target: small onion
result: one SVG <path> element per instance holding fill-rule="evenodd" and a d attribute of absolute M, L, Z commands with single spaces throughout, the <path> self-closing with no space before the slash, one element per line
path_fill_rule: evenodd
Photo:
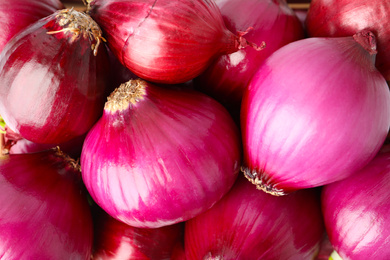
<path fill-rule="evenodd" d="M 322 197 L 322 206 L 327 233 L 329 234 L 329 239 L 334 248 L 343 260 L 354 259 L 390 259 L 390 249 L 388 245 L 390 238 L 390 155 L 389 145 L 387 146 L 367 165 L 356 174 L 338 182 L 327 185 L 323 188 Z"/>
<path fill-rule="evenodd" d="M 261 189 L 276 195 L 282 195 L 298 189 L 321 186 L 348 177 L 368 163 L 380 149 L 387 135 L 390 124 L 390 93 L 385 79 L 374 66 L 375 56 L 375 36 L 366 30 L 351 37 L 327 38 L 308 38 L 291 43 L 274 52 L 260 68 L 252 79 L 247 91 L 244 96 L 241 113 L 244 150 L 244 171 L 247 177 Z"/>
<path fill-rule="evenodd" d="M 233 113 L 240 110 L 240 105 L 243 93 L 250 79 L 260 65 L 271 54 L 276 50 L 286 44 L 304 38 L 304 33 L 302 25 L 293 11 L 284 0 L 247 0 L 243 1 L 229 0 L 218 0 L 216 3 L 220 9 L 226 25 L 228 29 L 235 33 L 240 31 L 244 31 L 250 27 L 252 28 L 245 36 L 248 41 L 255 42 L 265 41 L 267 46 L 263 51 L 257 51 L 252 48 L 245 48 L 231 54 L 221 56 L 207 68 L 208 69 L 196 78 L 196 85 L 198 89 L 212 96 L 223 104 Z"/>
<path fill-rule="evenodd" d="M 234 52 L 249 45 L 258 48 L 244 39 L 242 33 L 235 35 L 226 28 L 219 9 L 213 0 L 182 0 L 178 1 L 166 0 L 94 0 L 90 5 L 90 14 L 102 28 L 110 48 L 122 63 L 138 76 L 142 78 L 156 83 L 171 84 L 184 83 L 196 77 L 209 66 L 213 59 L 222 54 Z"/>
<path fill-rule="evenodd" d="M 93 234 L 92 218 L 85 190 L 82 185 L 80 173 L 75 162 L 57 149 L 53 149 L 45 152 L 4 156 L 0 157 L 0 203 L 1 207 L 0 214 L 0 259 L 30 259 L 82 259 L 89 260 L 92 252 Z"/>
<path fill-rule="evenodd" d="M 88 15 L 71 9 L 64 9 L 38 21 L 14 37 L 6 46 L 0 56 L 0 113 L 9 128 L 32 142 L 54 144 L 63 143 L 86 133 L 102 114 L 105 99 L 106 77 L 108 69 L 108 58 L 104 48 L 100 48 L 97 56 L 99 44 L 102 40 L 100 28 Z"/>
<path fill-rule="evenodd" d="M 93 255 L 92 259 L 97 260 L 135 260 L 170 260 L 178 242 L 180 244 L 183 239 L 183 223 L 153 229 L 139 228 L 130 226 L 113 218 L 99 208 L 94 210 L 95 223 L 94 234 L 95 238 Z"/>
<path fill-rule="evenodd" d="M 154 228 L 173 224 L 187 220 L 210 208 L 231 188 L 238 174 L 241 161 L 241 144 L 238 128 L 224 107 L 214 100 L 199 92 L 158 87 L 141 79 L 127 81 L 116 89 L 109 97 L 102 117 L 88 133 L 82 149 L 81 162 L 83 180 L 94 201 L 113 217 L 132 226 Z"/>
<path fill-rule="evenodd" d="M 19 32 L 40 19 L 50 15 L 58 10 L 63 9 L 64 5 L 58 0 L 41 0 L 37 1 L 25 0 L 14 0 L 10 1 L 4 0 L 0 2 L 0 29 L 0 53 L 8 41 Z"/>
<path fill-rule="evenodd" d="M 325 231 L 321 211 L 319 193 L 313 189 L 302 190 L 282 197 L 278 197 L 258 191 L 255 187 L 241 175 L 229 193 L 209 210 L 202 214 L 186 222 L 185 229 L 185 251 L 187 260 L 210 259 L 261 259 L 296 260 L 313 259 L 318 254 L 321 240 Z"/>
<path fill-rule="evenodd" d="M 376 65 L 378 69 L 389 82 L 390 78 L 390 16 L 387 14 L 390 9 L 390 2 L 382 0 L 312 0 L 305 22 L 309 36 L 314 37 L 329 37 L 350 36 L 362 30 L 367 29 L 374 33 L 378 42 L 378 53 L 376 61 Z"/>

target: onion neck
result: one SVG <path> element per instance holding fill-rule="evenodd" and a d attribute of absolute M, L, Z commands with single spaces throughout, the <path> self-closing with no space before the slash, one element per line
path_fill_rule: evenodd
<path fill-rule="evenodd" d="M 225 54 L 229 54 L 245 48 L 249 46 L 257 51 L 261 51 L 262 50 L 266 47 L 266 43 L 264 41 L 259 44 L 261 45 L 258 45 L 254 43 L 249 41 L 244 37 L 247 33 L 253 29 L 254 28 L 250 27 L 245 31 L 239 31 L 238 30 L 237 35 L 235 35 L 229 31 L 230 35 L 231 33 L 231 38 L 229 38 L 231 42 L 227 44 L 227 48 L 225 52 Z"/>
<path fill-rule="evenodd" d="M 73 9 L 66 9 L 59 11 L 57 15 L 56 14 L 57 24 L 63 29 L 52 31 L 46 32 L 49 34 L 66 33 L 68 32 L 72 34 L 72 41 L 76 40 L 78 37 L 82 36 L 86 39 L 91 40 L 91 48 L 95 57 L 97 55 L 98 49 L 101 43 L 106 41 L 102 35 L 102 31 L 99 26 L 88 14 L 74 10 Z"/>
<path fill-rule="evenodd" d="M 266 182 L 264 174 L 255 170 L 252 170 L 247 167 L 242 167 L 241 170 L 244 174 L 244 175 L 252 184 L 256 185 L 256 188 L 274 196 L 283 196 L 288 194 L 284 191 L 284 190 L 276 188 L 273 184 Z"/>
<path fill-rule="evenodd" d="M 130 105 L 134 105 L 141 100 L 143 100 L 146 93 L 146 88 L 147 84 L 144 80 L 140 79 L 136 79 L 134 80 L 130 80 L 122 84 L 112 92 L 108 98 L 104 108 L 104 110 L 113 113 L 127 109 Z"/>
<path fill-rule="evenodd" d="M 376 55 L 377 53 L 377 47 L 376 38 L 374 34 L 371 31 L 367 30 L 363 30 L 353 35 L 354 40 L 358 43 L 371 55 Z"/>

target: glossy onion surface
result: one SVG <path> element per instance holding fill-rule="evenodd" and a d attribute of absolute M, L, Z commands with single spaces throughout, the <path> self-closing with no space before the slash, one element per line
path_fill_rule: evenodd
<path fill-rule="evenodd" d="M 209 210 L 186 222 L 185 229 L 185 247 L 187 260 L 208 259 L 228 259 L 243 260 L 252 259 L 305 260 L 314 259 L 319 250 L 320 242 L 324 233 L 324 228 L 321 211 L 319 193 L 315 190 L 303 190 L 281 197 L 272 196 L 259 190 L 241 175 L 230 192 Z"/>
<path fill-rule="evenodd" d="M 343 260 L 354 259 L 386 259 L 390 258 L 390 250 L 388 243 L 390 236 L 390 153 L 389 147 L 382 151 L 365 167 L 355 175 L 338 182 L 324 186 L 322 197 L 322 205 L 326 227 L 331 243 Z"/>
<path fill-rule="evenodd" d="M 151 82 L 170 84 L 183 83 L 197 76 L 220 54 L 237 51 L 242 42 L 226 28 L 220 12 L 213 0 L 182 0 L 178 1 L 164 0 L 96 0 L 91 3 L 91 16 L 97 21 L 104 31 L 109 47 L 122 63 L 138 76 Z"/>
<path fill-rule="evenodd" d="M 241 151 L 240 138 L 237 127 L 228 113 L 219 103 L 205 95 L 194 91 L 178 90 L 158 87 L 141 80 L 132 80 L 121 85 L 109 98 L 102 117 L 89 132 L 84 142 L 81 158 L 83 180 L 93 199 L 107 212 L 112 216 L 132 226 L 154 228 L 174 224 L 191 218 L 210 208 L 217 201 L 231 188 L 237 176 L 241 162 Z"/>
<path fill-rule="evenodd" d="M 153 229 L 147 228 L 138 228 L 130 226 L 113 218 L 102 210 L 94 210 L 95 226 L 94 232 L 95 240 L 93 258 L 95 260 L 168 260 L 172 259 L 172 255 L 177 243 L 181 243 L 183 239 L 183 223 Z"/>
<path fill-rule="evenodd" d="M 0 53 L 8 41 L 19 32 L 40 19 L 50 15 L 56 11 L 64 8 L 63 4 L 58 0 L 41 0 L 37 1 L 25 0 L 14 0 L 10 1 L 4 0 L 0 2 L 0 29 Z"/>
<path fill-rule="evenodd" d="M 102 114 L 105 98 L 106 78 L 108 58 L 104 48 L 99 48 L 96 57 L 91 45 L 98 47 L 95 39 L 91 42 L 91 38 L 95 32 L 88 30 L 91 19 L 83 19 L 87 16 L 76 11 L 64 9 L 38 21 L 19 34 L 8 43 L 0 56 L 0 112 L 8 127 L 32 142 L 57 144 L 68 141 L 87 132 Z M 73 19 L 82 17 L 82 22 Z"/>
<path fill-rule="evenodd" d="M 228 0 L 217 0 L 216 3 L 220 9 L 226 25 L 228 29 L 235 33 L 251 28 L 245 36 L 246 40 L 256 43 L 266 42 L 266 46 L 263 50 L 258 51 L 253 48 L 245 48 L 231 54 L 223 55 L 210 65 L 207 70 L 200 75 L 196 80 L 197 85 L 201 91 L 206 93 L 215 98 L 231 110 L 235 111 L 239 111 L 243 93 L 250 79 L 262 62 L 272 53 L 279 48 L 290 42 L 304 38 L 304 33 L 302 25 L 293 11 L 284 0 L 248 0 L 244 1 Z"/>
<path fill-rule="evenodd" d="M 82 187 L 80 172 L 74 169 L 71 164 L 54 150 L 31 154 L 9 155 L 0 158 L 0 203 L 1 207 L 0 218 L 0 259 L 62 259 L 66 260 L 73 259 L 90 259 L 93 237 L 92 218 L 85 191 Z"/>
<path fill-rule="evenodd" d="M 373 34 L 365 31 L 355 37 L 325 38 L 308 38 L 291 43 L 274 52 L 260 68 L 252 79 L 244 98 L 241 114 L 244 149 L 245 175 L 263 190 L 281 195 L 297 189 L 320 186 L 345 178 L 361 168 L 373 158 L 383 144 L 389 129 L 390 121 L 390 94 L 385 78 L 374 68 L 375 52 L 375 42 Z"/>
<path fill-rule="evenodd" d="M 388 13 L 390 9 L 390 2 L 381 0 L 312 0 L 310 6 L 306 19 L 306 23 L 307 31 L 310 37 L 329 37 L 350 36 L 364 29 L 368 29 L 376 35 L 378 43 L 378 53 L 376 61 L 376 65 L 378 69 L 385 77 L 388 82 L 390 79 L 390 17 Z"/>

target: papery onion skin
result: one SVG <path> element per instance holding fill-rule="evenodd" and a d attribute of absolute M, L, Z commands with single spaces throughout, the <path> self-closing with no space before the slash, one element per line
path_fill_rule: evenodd
<path fill-rule="evenodd" d="M 80 173 L 53 149 L 45 152 L 4 156 L 0 158 L 0 187 L 1 191 L 0 198 L 1 211 L 0 216 L 0 253 L 1 259 L 82 259 L 89 260 L 92 251 L 93 231 L 91 214 L 84 187 L 82 185 Z"/>
<path fill-rule="evenodd" d="M 0 33 L 0 53 L 8 41 L 19 32 L 40 19 L 50 15 L 58 10 L 63 9 L 64 5 L 58 0 L 41 0 L 37 1 L 25 0 L 18 0 L 8 1 L 0 1 L 0 18 L 1 16 L 0 25 L 1 30 Z"/>
<path fill-rule="evenodd" d="M 390 80 L 390 26 L 389 28 L 390 19 L 388 15 L 388 10 L 390 10 L 390 1 L 374 0 L 314 0 L 311 1 L 306 20 L 307 31 L 310 37 L 329 37 L 350 36 L 364 29 L 368 29 L 376 35 L 378 44 L 378 53 L 376 61 L 376 66 L 388 81 Z"/>
<path fill-rule="evenodd" d="M 164 0 L 96 0 L 91 2 L 90 15 L 101 25 L 110 48 L 122 63 L 138 76 L 146 80 L 157 83 L 170 84 L 184 83 L 196 77 L 209 66 L 213 59 L 222 54 L 234 52 L 246 46 L 247 42 L 240 36 L 236 36 L 226 28 L 219 10 L 213 0 L 182 0 L 178 1 Z"/>
<path fill-rule="evenodd" d="M 87 17 L 86 15 L 74 10 L 64 9 L 38 21 L 12 39 L 6 46 L 0 57 L 0 113 L 10 128 L 32 142 L 54 144 L 63 143 L 86 133 L 101 115 L 106 97 L 105 89 L 107 85 L 108 58 L 105 48 L 98 48 L 98 39 L 90 40 L 91 35 L 83 31 L 76 33 L 71 21 L 67 24 L 62 24 L 69 17 Z M 73 23 L 80 27 L 86 24 Z"/>
<path fill-rule="evenodd" d="M 384 77 L 374 68 L 375 50 L 375 36 L 369 32 L 362 32 L 355 36 L 356 42 L 353 37 L 327 38 L 308 38 L 288 44 L 271 55 L 253 78 L 244 97 L 241 113 L 244 151 L 244 171 L 247 177 L 260 188 L 276 195 L 282 195 L 298 189 L 321 186 L 347 177 L 367 164 L 380 149 L 388 133 L 390 122 L 390 99 L 389 90 Z M 363 44 L 364 48 L 357 41 Z"/>
<path fill-rule="evenodd" d="M 334 248 L 343 260 L 354 259 L 388 259 L 390 256 L 390 250 L 388 243 L 390 236 L 390 195 L 390 153 L 389 146 L 383 148 L 373 160 L 356 174 L 338 182 L 327 185 L 323 188 L 322 197 L 322 208 L 326 227 L 329 238 Z"/>
<path fill-rule="evenodd" d="M 218 0 L 216 3 L 220 9 L 226 25 L 228 29 L 235 33 L 251 28 L 245 36 L 248 41 L 255 42 L 266 41 L 266 47 L 262 51 L 258 51 L 252 48 L 245 48 L 231 54 L 221 56 L 208 67 L 200 76 L 196 78 L 196 86 L 203 92 L 213 97 L 226 106 L 231 113 L 239 114 L 240 106 L 243 93 L 250 79 L 260 65 L 274 51 L 288 43 L 304 38 L 304 31 L 302 25 L 293 11 L 284 0 L 247 0 L 243 1 L 227 0 Z"/>
<path fill-rule="evenodd" d="M 186 222 L 185 229 L 185 248 L 187 260 L 198 259 L 263 259 L 296 260 L 313 259 L 317 255 L 324 230 L 318 190 L 304 190 L 282 197 L 273 196 L 260 191 L 241 175 L 230 192 L 209 210 Z"/>
<path fill-rule="evenodd" d="M 122 101 L 116 102 L 115 95 L 107 102 L 103 116 L 89 132 L 84 142 L 81 158 L 81 164 L 84 183 L 95 202 L 113 217 L 135 227 L 145 227 L 154 228 L 170 225 L 190 219 L 211 207 L 230 189 L 237 177 L 241 161 L 241 144 L 238 129 L 228 112 L 219 103 L 207 96 L 195 91 L 169 89 L 155 86 L 143 80 L 139 79 L 126 82 L 116 93 L 125 93 L 124 86 L 133 93 L 126 107 Z"/>
<path fill-rule="evenodd" d="M 94 246 L 93 259 L 98 260 L 147 260 L 151 259 L 156 260 L 170 260 L 176 245 L 183 240 L 184 225 L 181 223 L 154 229 L 138 228 L 130 226 L 113 218 L 100 209 L 94 209 L 95 227 L 95 240 Z"/>

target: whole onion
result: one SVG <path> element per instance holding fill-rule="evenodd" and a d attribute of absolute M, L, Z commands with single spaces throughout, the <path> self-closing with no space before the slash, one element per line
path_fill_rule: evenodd
<path fill-rule="evenodd" d="M 0 29 L 0 53 L 8 41 L 19 32 L 40 19 L 50 15 L 58 10 L 63 9 L 64 5 L 58 0 L 41 0 L 37 1 L 25 0 L 16 0 L 10 1 L 4 0 L 0 2 Z"/>
<path fill-rule="evenodd" d="M 312 0 L 308 12 L 306 19 L 307 33 L 312 37 L 327 37 L 350 36 L 362 30 L 367 29 L 373 32 L 377 38 L 378 46 L 377 45 L 378 53 L 376 63 L 378 69 L 389 82 L 390 78 L 390 18 L 387 11 L 390 10 L 390 2 L 381 0 Z"/>
<path fill-rule="evenodd" d="M 287 196 L 277 197 L 259 191 L 241 175 L 233 189 L 208 211 L 186 222 L 185 227 L 185 251 L 187 260 L 210 259 L 276 259 L 280 260 L 291 259 L 301 260 L 308 259 L 314 259 L 319 250 L 321 240 L 325 231 L 323 223 L 318 190 L 309 189 L 296 192 Z"/>
<path fill-rule="evenodd" d="M 183 83 L 196 77 L 209 66 L 213 59 L 222 54 L 234 52 L 249 45 L 259 49 L 256 45 L 247 42 L 243 37 L 243 32 L 235 35 L 226 28 L 219 9 L 213 0 L 182 0 L 178 1 L 164 0 L 95 0 L 90 2 L 90 14 L 102 28 L 110 48 L 122 63 L 138 76 L 147 80 L 158 83 L 170 84 Z"/>
<path fill-rule="evenodd" d="M 236 125 L 224 107 L 209 97 L 196 91 L 172 89 L 159 87 L 140 79 L 125 82 L 111 94 L 106 103 L 103 116 L 89 132 L 84 142 L 81 157 L 81 166 L 84 183 L 95 202 L 113 217 L 132 226 L 154 228 L 170 225 L 187 220 L 210 208 L 231 188 L 237 176 L 241 162 L 241 145 L 239 132 Z"/>
<path fill-rule="evenodd" d="M 245 48 L 230 54 L 222 55 L 208 67 L 206 71 L 196 78 L 196 85 L 198 89 L 212 96 L 223 104 L 234 114 L 235 110 L 239 114 L 240 106 L 243 93 L 250 79 L 260 65 L 273 52 L 286 44 L 304 38 L 304 33 L 302 25 L 292 9 L 287 4 L 284 0 L 247 0 L 243 1 L 229 0 L 217 0 L 216 3 L 220 9 L 226 25 L 228 29 L 235 33 L 245 30 L 250 27 L 252 28 L 245 36 L 248 41 L 255 42 L 260 42 L 264 40 L 268 46 L 261 51 L 258 51 L 252 48 Z"/>
<path fill-rule="evenodd" d="M 48 151 L 28 154 L 9 155 L 0 157 L 0 203 L 1 207 L 0 216 L 0 259 L 65 259 L 90 259 L 92 250 L 93 232 L 91 213 L 85 191 L 77 164 L 57 149 L 53 149 Z"/>
<path fill-rule="evenodd" d="M 63 9 L 38 21 L 14 37 L 6 46 L 0 56 L 0 113 L 9 128 L 32 142 L 54 144 L 63 143 L 86 133 L 102 114 L 106 95 L 105 91 L 107 83 L 108 60 L 105 48 L 99 48 L 99 44 L 103 41 L 99 27 L 87 14 L 70 9 Z"/>
<path fill-rule="evenodd" d="M 282 195 L 298 189 L 321 186 L 349 176 L 367 164 L 376 154 L 385 140 L 390 124 L 390 94 L 385 78 L 375 69 L 375 36 L 366 30 L 351 37 L 323 38 L 308 38 L 291 43 L 274 52 L 260 68 L 252 79 L 244 96 L 241 114 L 244 151 L 244 173 L 258 188 L 276 195 Z"/>
<path fill-rule="evenodd" d="M 151 260 L 170 260 L 178 243 L 180 244 L 183 239 L 183 223 L 153 229 L 139 228 L 130 226 L 113 218 L 99 208 L 94 210 L 94 215 L 95 221 L 94 226 L 95 234 L 93 260 L 127 260 Z"/>

